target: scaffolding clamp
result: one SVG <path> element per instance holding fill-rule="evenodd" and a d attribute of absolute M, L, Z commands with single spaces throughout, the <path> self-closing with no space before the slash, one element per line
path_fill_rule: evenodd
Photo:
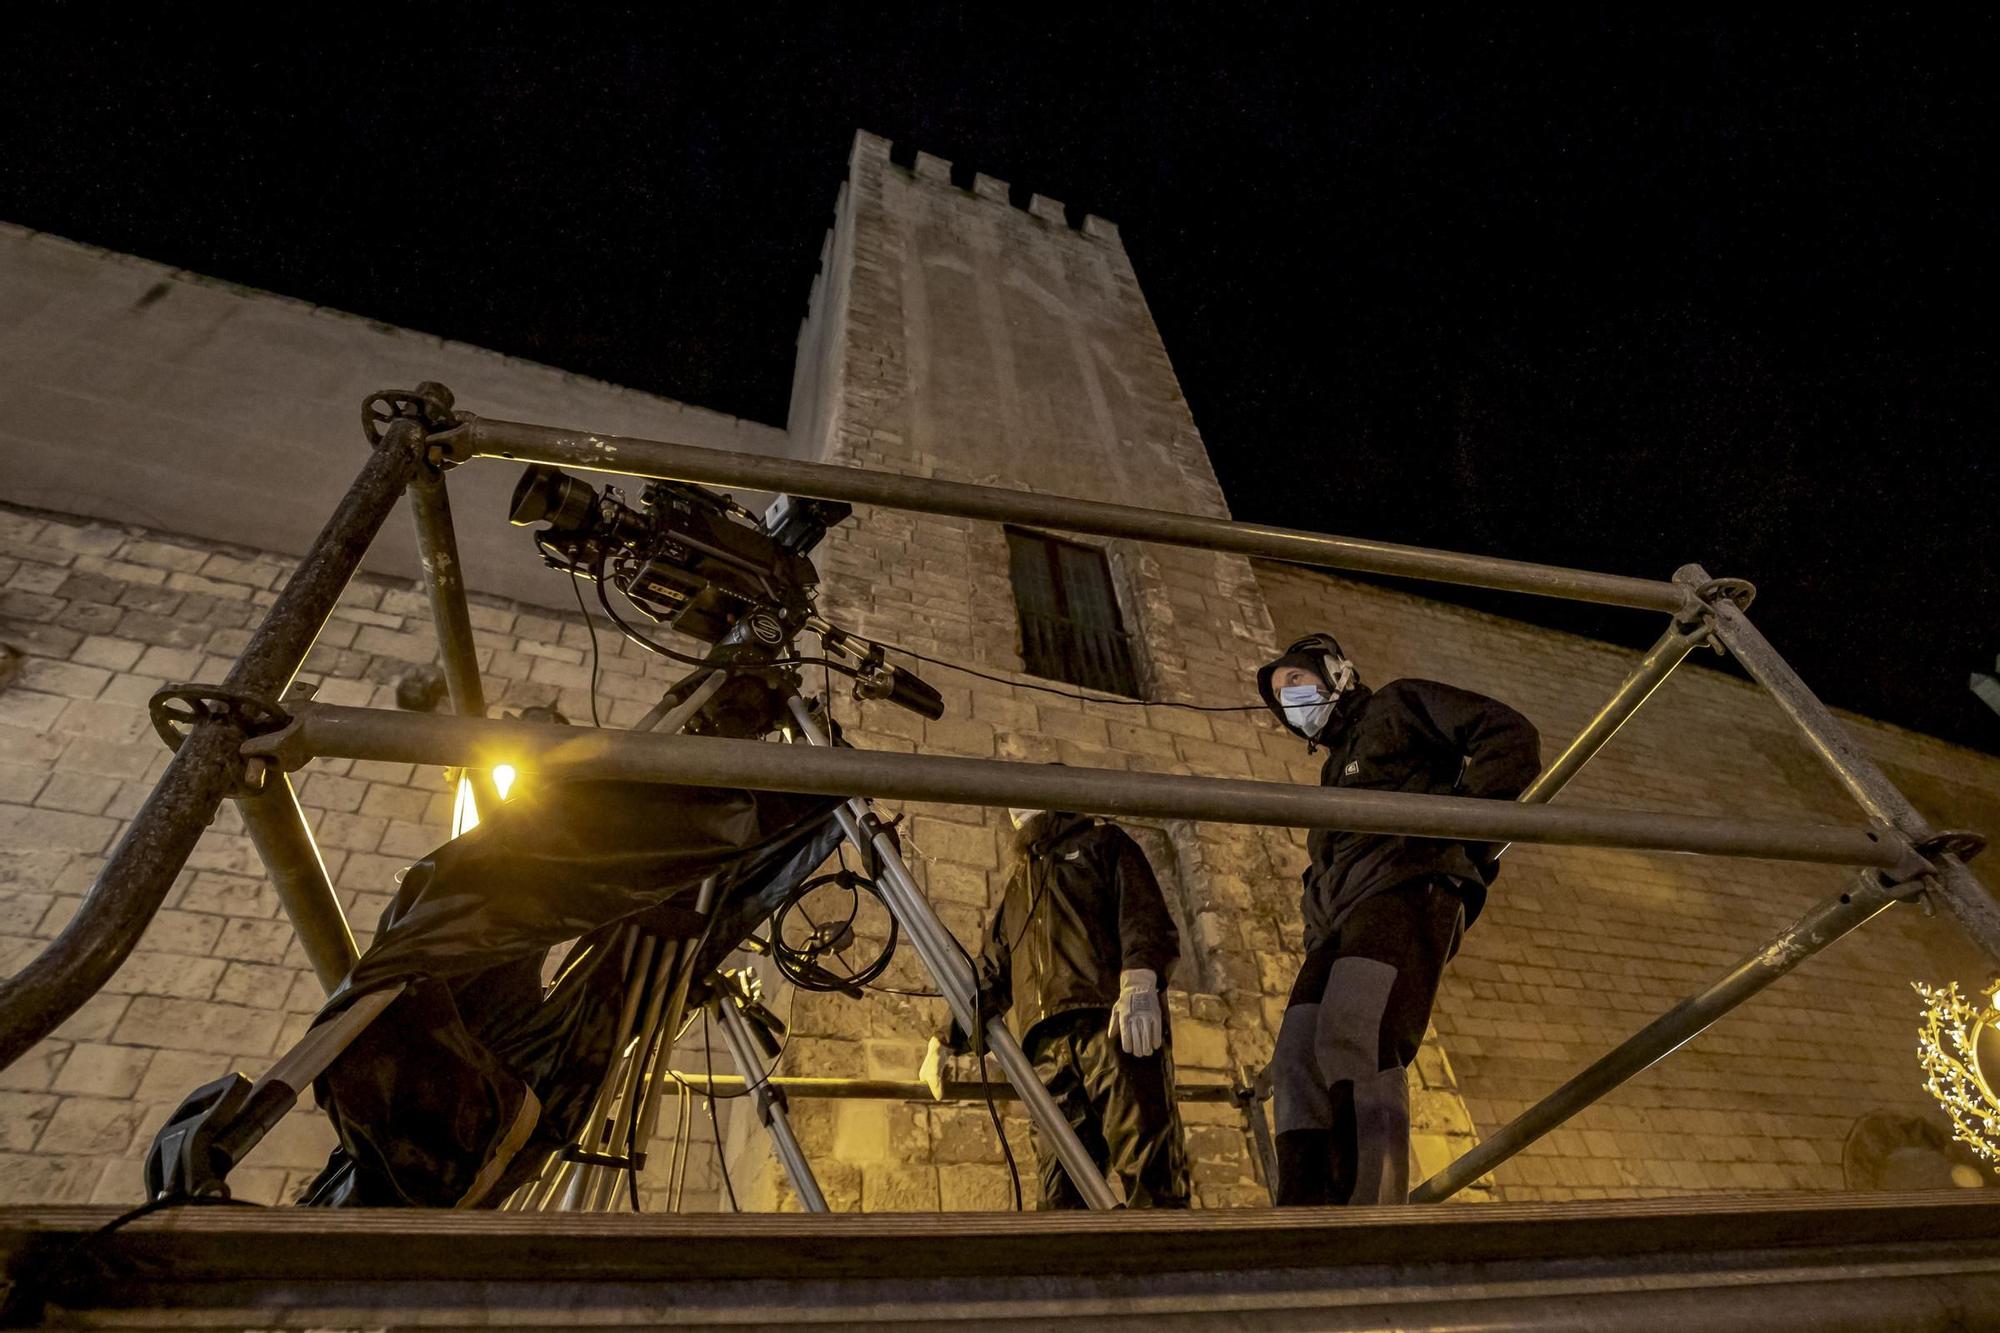
<path fill-rule="evenodd" d="M 362 405 L 362 422 L 364 433 L 371 447 L 380 449 L 390 438 L 390 427 L 399 420 L 413 421 L 421 429 L 419 457 L 434 476 L 458 462 L 445 438 L 465 423 L 455 410 L 453 393 L 444 385 L 434 381 L 423 381 L 413 390 L 388 389 L 368 394 Z"/>
<path fill-rule="evenodd" d="M 150 697 L 148 709 L 153 728 L 170 750 L 178 752 L 191 730 L 202 721 L 225 720 L 234 723 L 247 738 L 269 735 L 289 727 L 295 720 L 284 708 L 255 694 L 213 685 L 180 683 L 163 686 Z M 234 781 L 230 795 L 240 798 L 261 792 L 271 762 L 263 756 L 245 754 L 243 770 Z"/>
<path fill-rule="evenodd" d="M 1893 895 L 1896 901 L 1920 905 L 1927 916 L 1935 912 L 1932 894 L 1945 870 L 1940 861 L 1948 856 L 1962 862 L 1971 860 L 1984 850 L 1987 840 L 1983 835 L 1969 830 L 1945 830 L 1914 840 L 1883 825 L 1886 834 L 1902 841 L 1907 851 L 1904 863 L 1894 868 L 1878 870 L 1879 882 L 1884 889 L 1904 889 L 1902 893 Z"/>
<path fill-rule="evenodd" d="M 247 762 L 273 766 L 283 772 L 294 772 L 305 767 L 313 758 L 303 731 L 303 724 L 311 711 L 321 705 L 311 703 L 309 695 L 283 714 L 282 721 L 274 726 L 251 733 L 241 749 Z"/>
<path fill-rule="evenodd" d="M 1715 633 L 1714 604 L 1718 601 L 1728 602 L 1739 611 L 1746 611 L 1756 596 L 1756 586 L 1747 579 L 1725 577 L 1708 579 L 1689 589 L 1687 599 L 1674 617 L 1675 626 L 1694 640 L 1697 647 L 1703 643 L 1718 656 L 1725 656 L 1725 649 Z"/>

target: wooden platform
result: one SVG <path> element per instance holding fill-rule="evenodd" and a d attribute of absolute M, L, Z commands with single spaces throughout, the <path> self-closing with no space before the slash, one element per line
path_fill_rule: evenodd
<path fill-rule="evenodd" d="M 203 1208 L 156 1214 L 92 1242 L 84 1239 L 118 1214 L 110 1208 L 0 1209 L 0 1260 L 11 1286 L 13 1320 L 61 1326 L 319 1328 L 672 1325 L 751 1328 L 813 1324 L 1034 1327 L 1073 1317 L 1101 1326 L 1160 1328 L 1708 1329 L 2000 1329 L 2000 1196 L 1979 1192 L 1912 1195 L 1759 1196 L 1577 1205 L 1450 1205 L 1425 1208 L 1088 1214 L 565 1216 Z"/>

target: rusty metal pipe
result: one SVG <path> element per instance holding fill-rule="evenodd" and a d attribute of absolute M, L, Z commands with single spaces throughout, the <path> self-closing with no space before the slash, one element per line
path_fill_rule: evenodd
<path fill-rule="evenodd" d="M 275 771 L 268 774 L 261 791 L 236 802 L 246 828 L 275 887 L 280 902 L 324 991 L 330 995 L 358 959 L 357 946 L 288 774 Z"/>
<path fill-rule="evenodd" d="M 675 443 L 590 433 L 467 415 L 449 444 L 455 459 L 481 456 L 727 487 L 740 487 L 912 511 L 987 520 L 1192 547 L 1329 568 L 1346 569 L 1648 610 L 1676 611 L 1686 598 L 1672 583 L 1281 528 L 1017 490 L 726 451 Z"/>
<path fill-rule="evenodd" d="M 418 545 L 447 687 L 454 711 L 460 716 L 484 717 L 486 709 L 445 475 L 420 472 L 409 489 Z M 489 769 L 468 769 L 466 776 L 472 785 L 475 811 L 482 817 L 490 816 L 501 800 Z"/>
<path fill-rule="evenodd" d="M 1877 874 L 1864 871 L 1856 887 L 1816 904 L 1780 933 L 1741 959 L 1726 975 L 1669 1010 L 1411 1192 L 1411 1203 L 1437 1202 L 1467 1186 L 1674 1051 L 1804 962 L 1867 922 L 1911 890 L 1909 885 L 1893 885 Z"/>
<path fill-rule="evenodd" d="M 928 1086 L 921 1082 L 884 1079 L 775 1076 L 756 1080 L 758 1087 L 767 1086 L 783 1091 L 789 1097 L 808 1099 L 913 1101 L 929 1103 L 935 1100 Z M 1016 1089 L 1005 1080 L 945 1080 L 943 1101 L 1018 1100 Z M 732 1097 L 745 1091 L 744 1076 L 671 1070 L 665 1077 L 683 1084 L 698 1094 Z M 1182 1083 L 1176 1085 L 1176 1099 L 1184 1103 L 1237 1104 L 1238 1089 L 1223 1083 Z"/>
<path fill-rule="evenodd" d="M 1712 631 L 1706 622 L 1689 626 L 1676 616 L 1657 642 L 1648 650 L 1610 698 L 1555 760 L 1550 763 L 1517 799 L 1521 804 L 1540 804 L 1552 800 L 1614 736 L 1697 646 L 1706 641 Z M 1505 844 L 1493 852 L 1495 860 L 1504 854 L 1508 848 Z"/>
<path fill-rule="evenodd" d="M 1711 604 L 1718 639 L 1796 725 L 1816 755 L 1870 818 L 1897 830 L 1913 843 L 1923 842 L 1937 832 L 1739 608 L 1720 597 Z M 1938 874 L 1932 891 L 1970 938 L 2000 964 L 2000 902 L 1955 854 L 1944 852 L 1932 856 Z M 1675 580 L 1692 590 L 1710 582 L 1708 574 L 1698 565 L 1688 565 L 1676 572 Z"/>
<path fill-rule="evenodd" d="M 245 752 L 273 756 L 289 768 L 319 756 L 431 764 L 513 764 L 524 772 L 896 799 L 1071 810 L 1100 814 L 1360 831 L 1492 842 L 1519 841 L 1900 868 L 1909 866 L 1909 847 L 1891 830 L 1574 807 L 1238 780 L 1215 779 L 871 751 L 778 746 L 758 741 L 590 730 L 510 720 L 479 720 L 309 703 L 285 733 L 252 741 Z"/>
<path fill-rule="evenodd" d="M 103 986 L 134 948 L 208 824 L 243 772 L 244 729 L 235 719 L 218 715 L 196 723 L 110 856 L 68 927 L 26 967 L 0 984 L 0 1069 L 10 1064 L 56 1028 Z M 397 420 L 389 427 L 224 681 L 224 687 L 273 702 L 283 695 L 365 552 L 416 469 L 423 430 L 414 421 Z"/>

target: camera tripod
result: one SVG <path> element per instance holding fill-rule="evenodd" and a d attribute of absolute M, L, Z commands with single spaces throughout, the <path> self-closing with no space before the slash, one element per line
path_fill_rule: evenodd
<path fill-rule="evenodd" d="M 630 946 L 625 997 L 615 1049 L 626 1053 L 608 1071 L 584 1134 L 537 1180 L 517 1191 L 509 1208 L 605 1209 L 615 1199 L 618 1174 L 643 1166 L 643 1146 L 651 1142 L 670 1077 L 667 1065 L 684 1022 L 691 981 L 681 960 L 691 966 L 699 941 L 670 942 L 655 950 L 643 938 Z M 850 798 L 834 811 L 844 836 L 877 871 L 876 887 L 891 916 L 913 947 L 962 1030 L 977 1033 L 1092 1208 L 1114 1208 L 1115 1201 L 1098 1167 L 1048 1094 L 1018 1042 L 999 1018 L 980 1024 L 975 974 L 970 958 L 935 914 L 904 862 L 890 827 L 864 798 Z M 732 1059 L 745 1079 L 745 1089 L 795 1193 L 808 1211 L 827 1211 L 824 1195 L 793 1132 L 782 1090 L 752 1079 L 758 1034 L 777 1030 L 758 1000 L 754 976 L 746 972 L 721 974 L 703 984 Z M 685 730 L 726 682 L 728 671 L 720 668 L 678 683 L 638 729 Z M 815 703 L 802 695 L 792 673 L 784 670 L 773 686 L 785 712 L 770 727 L 792 744 L 834 745 Z M 704 886 L 697 910 L 706 915 L 713 906 L 713 881 Z M 839 642 L 839 632 L 816 623 L 824 645 Z M 891 686 L 884 680 L 876 697 L 887 697 Z M 769 655 L 778 661 L 791 641 Z"/>
<path fill-rule="evenodd" d="M 652 1141 L 700 958 L 719 905 L 713 876 L 700 889 L 695 910 L 709 923 L 697 938 L 662 939 L 629 922 L 603 946 L 622 951 L 623 987 L 611 1057 L 580 1135 L 546 1163 L 538 1177 L 514 1190 L 503 1205 L 512 1209 L 605 1210 L 615 1198 L 619 1176 L 643 1167 L 643 1146 Z M 388 986 L 362 995 L 309 1033 L 256 1083 L 234 1073 L 191 1093 L 161 1132 L 145 1164 L 149 1196 L 228 1195 L 224 1177 L 403 990 Z M 982 1023 L 972 959 L 938 918 L 902 859 L 893 832 L 867 800 L 847 798 L 832 811 L 843 836 L 876 871 L 875 889 L 902 935 L 906 936 L 961 1029 L 978 1035 L 1091 1208 L 1117 1206 L 1101 1172 L 1042 1084 L 1011 1031 L 997 1018 Z M 793 637 L 776 618 L 752 615 L 738 624 L 706 665 L 672 687 L 635 729 L 669 731 L 726 730 L 817 746 L 835 745 L 821 712 L 801 694 L 790 654 Z M 720 974 L 702 980 L 701 999 L 712 1008 L 792 1187 L 808 1211 L 825 1211 L 828 1206 L 790 1124 L 782 1092 L 750 1081 L 757 1030 L 777 1027 L 744 979 Z M 880 648 L 846 636 L 815 616 L 807 621 L 826 651 L 862 658 L 855 694 L 925 710 L 942 707 L 920 681 L 882 662 Z M 746 674 L 764 682 L 761 691 L 723 691 Z M 746 715 L 742 695 L 757 699 Z"/>

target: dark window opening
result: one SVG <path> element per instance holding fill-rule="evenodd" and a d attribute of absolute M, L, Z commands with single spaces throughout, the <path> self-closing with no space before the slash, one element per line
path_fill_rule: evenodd
<path fill-rule="evenodd" d="M 1024 665 L 1028 674 L 1134 698 L 1139 696 L 1130 641 L 1121 618 L 1107 560 L 1100 550 L 1029 531 L 1007 528 L 1011 575 L 1019 614 Z"/>

